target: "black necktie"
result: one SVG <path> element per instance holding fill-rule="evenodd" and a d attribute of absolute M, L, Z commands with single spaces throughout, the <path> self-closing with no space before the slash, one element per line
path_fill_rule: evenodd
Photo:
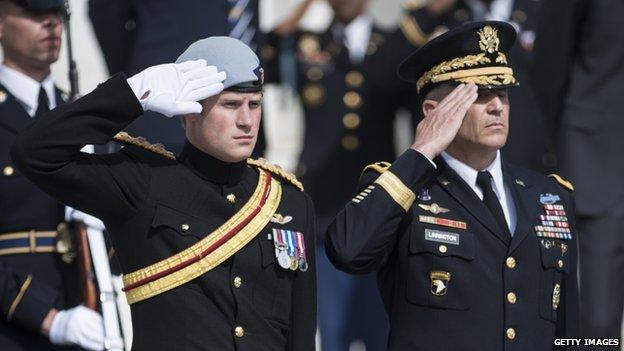
<path fill-rule="evenodd" d="M 48 97 L 42 85 L 40 88 L 38 98 L 38 105 L 37 109 L 35 113 L 35 117 L 39 117 L 43 115 L 45 112 L 49 111 L 49 102 Z"/>
<path fill-rule="evenodd" d="M 487 171 L 478 172 L 476 183 L 481 189 L 483 193 L 483 201 L 486 206 L 490 211 L 494 217 L 497 223 L 504 233 L 511 235 L 510 231 L 505 218 L 503 210 L 499 201 L 492 187 L 492 178 L 491 174 Z"/>

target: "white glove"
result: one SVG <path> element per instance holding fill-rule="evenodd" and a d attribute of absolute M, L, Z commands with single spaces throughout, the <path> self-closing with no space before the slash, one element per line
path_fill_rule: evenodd
<path fill-rule="evenodd" d="M 104 223 L 98 218 L 85 213 L 68 206 L 66 206 L 65 211 L 65 220 L 68 221 L 72 221 L 72 220 L 84 222 L 87 227 L 101 231 L 105 229 Z"/>
<path fill-rule="evenodd" d="M 51 325 L 49 335 L 51 343 L 58 345 L 76 345 L 89 350 L 103 350 L 104 346 L 104 332 L 103 319 L 98 313 L 83 306 L 78 306 L 71 309 L 59 311 L 54 318 Z"/>
<path fill-rule="evenodd" d="M 201 112 L 203 107 L 197 102 L 220 93 L 224 87 L 222 83 L 226 78 L 225 72 L 219 72 L 215 66 L 208 66 L 204 59 L 189 61 L 177 64 L 164 64 L 150 67 L 128 79 L 128 83 L 140 102 L 145 112 L 149 110 L 160 113 L 168 117 Z"/>

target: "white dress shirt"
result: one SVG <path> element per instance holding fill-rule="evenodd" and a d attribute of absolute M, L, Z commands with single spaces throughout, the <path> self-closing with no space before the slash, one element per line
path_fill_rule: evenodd
<path fill-rule="evenodd" d="M 495 20 L 508 22 L 510 18 L 511 14 L 513 8 L 514 0 L 493 0 L 488 8 L 481 0 L 466 0 L 466 2 L 473 12 L 473 16 L 475 21 L 489 20 Z"/>
<path fill-rule="evenodd" d="M 54 82 L 52 75 L 48 75 L 41 83 L 18 71 L 8 67 L 0 63 L 0 82 L 16 99 L 23 107 L 28 114 L 33 117 L 38 107 L 38 100 L 40 88 L 42 85 L 48 98 L 49 108 L 52 109 L 56 107 L 56 98 Z"/>
<path fill-rule="evenodd" d="M 516 211 L 510 189 L 505 183 L 502 171 L 500 151 L 498 151 L 495 160 L 487 167 L 482 171 L 488 171 L 492 176 L 493 181 L 492 184 L 493 189 L 501 205 L 507 223 L 510 231 L 513 235 L 517 222 Z M 483 200 L 483 195 L 482 191 L 476 182 L 478 171 L 451 156 L 444 151 L 441 156 L 451 169 L 455 171 L 470 187 L 481 200 Z"/>
<path fill-rule="evenodd" d="M 365 57 L 372 31 L 373 19 L 368 13 L 363 13 L 346 25 L 338 23 L 335 24 L 332 29 L 334 35 L 338 37 L 342 36 L 336 34 L 344 34 L 344 44 L 349 52 L 349 57 L 352 62 L 357 63 L 361 62 Z"/>

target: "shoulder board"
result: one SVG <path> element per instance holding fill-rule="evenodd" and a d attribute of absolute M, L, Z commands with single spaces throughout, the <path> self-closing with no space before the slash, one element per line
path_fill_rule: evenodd
<path fill-rule="evenodd" d="M 364 169 L 361 174 L 363 174 L 367 172 L 368 171 L 373 171 L 382 174 L 391 166 L 391 163 L 383 161 L 382 161 L 367 165 Z"/>
<path fill-rule="evenodd" d="M 113 138 L 114 140 L 125 144 L 134 145 L 162 156 L 170 159 L 175 160 L 176 158 L 174 153 L 166 150 L 162 144 L 153 144 L 149 142 L 143 137 L 134 137 L 125 132 L 118 132 Z"/>
<path fill-rule="evenodd" d="M 573 190 L 574 192 L 574 187 L 571 182 L 564 179 L 560 176 L 557 174 L 551 174 L 547 176 L 553 178 L 562 186 L 572 192 Z"/>
<path fill-rule="evenodd" d="M 413 16 L 408 13 L 402 14 L 400 19 L 399 26 L 403 34 L 413 46 L 420 47 L 427 43 L 429 36 L 423 31 L 418 23 Z"/>
<path fill-rule="evenodd" d="M 285 171 L 279 166 L 268 163 L 265 159 L 259 158 L 258 160 L 250 159 L 246 160 L 248 164 L 258 168 L 260 168 L 273 174 L 278 176 L 283 179 L 287 181 L 301 191 L 305 190 L 301 182 L 297 180 L 296 176 L 293 174 Z"/>

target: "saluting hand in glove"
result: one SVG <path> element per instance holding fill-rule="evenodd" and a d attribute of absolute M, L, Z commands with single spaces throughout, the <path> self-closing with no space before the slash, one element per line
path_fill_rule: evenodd
<path fill-rule="evenodd" d="M 197 102 L 220 93 L 224 87 L 222 82 L 226 79 L 226 73 L 218 71 L 215 66 L 208 66 L 204 59 L 179 63 L 162 64 L 150 67 L 128 79 L 128 83 L 139 100 L 144 110 L 157 112 L 169 117 L 187 114 L 198 113 L 202 112 L 202 106 Z"/>

